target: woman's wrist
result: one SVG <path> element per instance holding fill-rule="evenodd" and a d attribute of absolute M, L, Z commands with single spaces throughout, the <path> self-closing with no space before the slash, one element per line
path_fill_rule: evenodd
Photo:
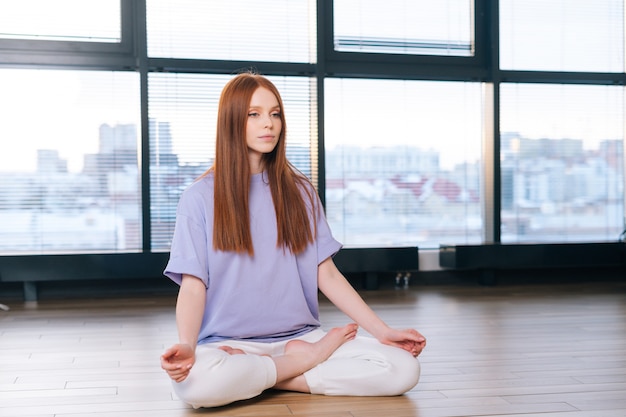
<path fill-rule="evenodd" d="M 373 326 L 371 330 L 369 330 L 365 329 L 375 338 L 380 341 L 386 340 L 387 338 L 388 333 L 391 329 L 387 324 L 381 321 L 381 322 L 374 326 Z"/>

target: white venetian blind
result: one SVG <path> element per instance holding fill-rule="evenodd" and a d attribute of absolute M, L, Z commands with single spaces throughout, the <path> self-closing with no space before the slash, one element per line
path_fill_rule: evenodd
<path fill-rule="evenodd" d="M 264 61 L 312 63 L 316 60 L 316 0 L 273 0 L 269 2 L 250 0 L 147 0 L 148 55 L 152 57 L 173 58 Z"/>
<path fill-rule="evenodd" d="M 172 74 L 154 73 L 149 76 L 149 113 L 151 191 L 152 247 L 154 251 L 168 251 L 175 222 L 176 208 L 181 192 L 213 164 L 218 101 L 222 89 L 231 76 L 203 74 Z M 317 180 L 317 115 L 315 79 L 306 77 L 267 77 L 275 83 L 280 92 L 284 103 L 287 129 L 287 154 L 290 161 L 313 181 Z"/>

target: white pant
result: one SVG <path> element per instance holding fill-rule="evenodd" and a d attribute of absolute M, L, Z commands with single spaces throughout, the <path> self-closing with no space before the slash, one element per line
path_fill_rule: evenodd
<path fill-rule="evenodd" d="M 276 369 L 272 359 L 266 355 L 275 356 L 282 355 L 288 340 L 272 343 L 246 342 L 230 340 L 198 345 L 196 351 L 196 361 L 187 378 L 180 383 L 173 382 L 174 390 L 178 397 L 195 408 L 204 407 L 215 407 L 254 397 L 276 384 Z M 416 385 L 420 375 L 420 363 L 411 354 L 401 349 L 385 345 L 370 337 L 357 336 L 354 340 L 348 341 L 337 349 L 329 359 L 303 374 L 313 394 L 361 396 L 386 396 L 401 395 Z M 308 342 L 315 342 L 323 337 L 325 332 L 318 329 L 297 338 Z M 217 348 L 223 345 L 244 350 L 248 354 L 242 355 L 231 355 Z"/>

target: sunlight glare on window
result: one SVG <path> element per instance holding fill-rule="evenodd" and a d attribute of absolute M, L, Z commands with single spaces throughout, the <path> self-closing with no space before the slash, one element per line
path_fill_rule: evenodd
<path fill-rule="evenodd" d="M 571 71 L 624 72 L 624 0 L 500 0 L 500 64 L 502 69 L 521 70 Z"/>
<path fill-rule="evenodd" d="M 0 7 L 0 38 L 11 39 L 21 39 L 51 41 L 69 41 L 115 43 L 121 42 L 121 2 L 113 0 L 22 0 L 18 1 L 3 1 Z"/>

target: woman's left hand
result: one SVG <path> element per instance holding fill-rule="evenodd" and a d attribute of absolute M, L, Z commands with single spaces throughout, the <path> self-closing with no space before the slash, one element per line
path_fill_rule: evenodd
<path fill-rule="evenodd" d="M 414 356 L 418 356 L 426 346 L 426 338 L 415 329 L 410 329 L 398 330 L 389 328 L 379 340 L 381 343 L 397 347 L 406 350 Z"/>

